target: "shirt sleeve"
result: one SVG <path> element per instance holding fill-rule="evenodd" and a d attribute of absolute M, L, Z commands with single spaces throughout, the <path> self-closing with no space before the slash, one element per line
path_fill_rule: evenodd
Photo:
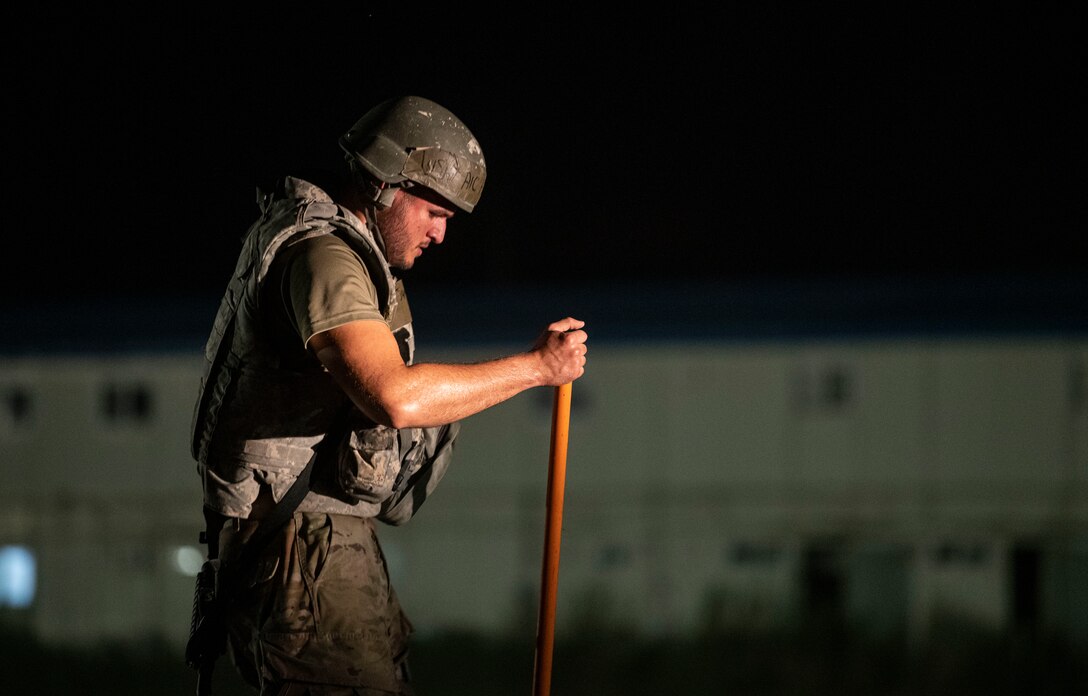
<path fill-rule="evenodd" d="M 315 334 L 358 320 L 386 322 L 380 310 L 376 288 L 362 260 L 344 241 L 332 234 L 301 240 L 285 250 L 286 254 L 281 294 L 288 317 L 304 348 Z"/>

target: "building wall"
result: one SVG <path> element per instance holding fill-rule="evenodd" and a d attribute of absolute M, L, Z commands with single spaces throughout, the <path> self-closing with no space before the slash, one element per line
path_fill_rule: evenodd
<path fill-rule="evenodd" d="M 951 614 L 997 629 L 1029 624 L 1088 641 L 1088 343 L 1084 339 L 1003 337 L 977 339 L 619 344 L 592 346 L 589 370 L 574 386 L 563 529 L 557 632 L 607 625 L 653 634 L 736 628 L 787 627 L 814 613 L 827 613 L 870 631 L 924 634 L 937 618 Z M 44 639 L 70 641 L 157 634 L 181 643 L 188 632 L 196 535 L 201 527 L 199 486 L 186 441 L 200 365 L 199 355 L 9 358 L 0 364 L 1 544 L 27 545 L 38 559 L 37 600 L 19 613 Z M 552 390 L 538 388 L 464 421 L 454 465 L 432 499 L 409 526 L 380 530 L 396 587 L 418 630 L 533 631 L 540 582 Z M 423 360 L 473 360 L 515 350 L 498 344 L 462 349 L 419 349 Z"/>

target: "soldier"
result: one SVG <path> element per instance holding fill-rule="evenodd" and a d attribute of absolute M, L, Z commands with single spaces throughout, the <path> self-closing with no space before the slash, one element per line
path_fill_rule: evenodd
<path fill-rule="evenodd" d="M 193 453 L 201 476 L 210 566 L 219 569 L 218 595 L 226 645 L 236 669 L 262 694 L 412 694 L 407 667 L 407 642 L 411 629 L 390 582 L 373 523 L 402 524 L 410 519 L 448 467 L 460 421 L 532 387 L 564 385 L 584 374 L 587 335 L 582 321 L 569 317 L 551 323 L 524 352 L 472 364 L 413 363 L 415 338 L 401 276 L 431 244 L 440 244 L 456 211 L 473 212 L 485 183 L 486 165 L 479 143 L 459 118 L 431 100 L 410 96 L 387 100 L 370 110 L 339 139 L 347 164 L 343 185 L 325 190 L 310 181 L 286 176 L 274 191 L 259 196 L 260 216 L 246 234 L 235 271 L 221 302 L 205 351 L 206 367 L 193 417 Z M 191 646 L 190 664 L 215 657 L 214 650 Z"/>

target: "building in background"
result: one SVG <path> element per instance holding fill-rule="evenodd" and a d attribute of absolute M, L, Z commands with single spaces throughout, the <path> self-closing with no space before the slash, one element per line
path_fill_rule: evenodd
<path fill-rule="evenodd" d="M 573 389 L 557 621 L 558 634 L 605 626 L 652 636 L 790 628 L 820 618 L 875 635 L 906 634 L 919 641 L 941 620 L 965 621 L 985 629 L 1047 632 L 1088 647 L 1088 300 L 1083 282 L 984 280 L 959 283 L 767 284 L 649 288 L 587 288 L 566 295 L 531 290 L 419 292 L 413 298 L 421 360 L 471 360 L 523 349 L 541 324 L 569 312 L 587 320 L 591 334 L 588 373 Z M 103 304 L 63 319 L 38 311 L 5 313 L 0 382 L 0 615 L 50 642 L 75 643 L 156 636 L 181 645 L 188 635 L 195 572 L 203 559 L 199 485 L 187 440 L 204 336 L 215 302 Z M 454 464 L 439 489 L 409 526 L 380 529 L 395 585 L 418 631 L 468 630 L 493 635 L 533 632 L 542 555 L 551 391 L 539 388 L 465 421 Z"/>

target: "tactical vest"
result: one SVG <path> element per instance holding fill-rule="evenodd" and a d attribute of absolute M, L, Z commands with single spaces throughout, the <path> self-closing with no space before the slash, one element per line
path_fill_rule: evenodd
<path fill-rule="evenodd" d="M 204 352 L 205 366 L 192 421 L 192 452 L 202 478 L 205 507 L 226 516 L 249 518 L 263 490 L 278 502 L 312 457 L 318 457 L 311 478 L 310 491 L 297 509 L 377 517 L 394 525 L 406 522 L 445 473 L 459 424 L 430 429 L 410 428 L 398 430 L 371 422 L 357 409 L 320 363 L 310 357 L 286 356 L 273 342 L 259 305 L 262 284 L 276 256 L 288 243 L 319 235 L 335 234 L 346 242 L 363 261 L 376 288 L 380 311 L 389 323 L 398 304 L 397 285 L 374 235 L 355 215 L 333 202 L 325 192 L 306 181 L 288 177 L 278 193 L 258 196 L 261 214 L 246 234 L 236 268 L 221 301 Z M 406 364 L 413 361 L 414 339 L 410 323 L 393 329 Z"/>

